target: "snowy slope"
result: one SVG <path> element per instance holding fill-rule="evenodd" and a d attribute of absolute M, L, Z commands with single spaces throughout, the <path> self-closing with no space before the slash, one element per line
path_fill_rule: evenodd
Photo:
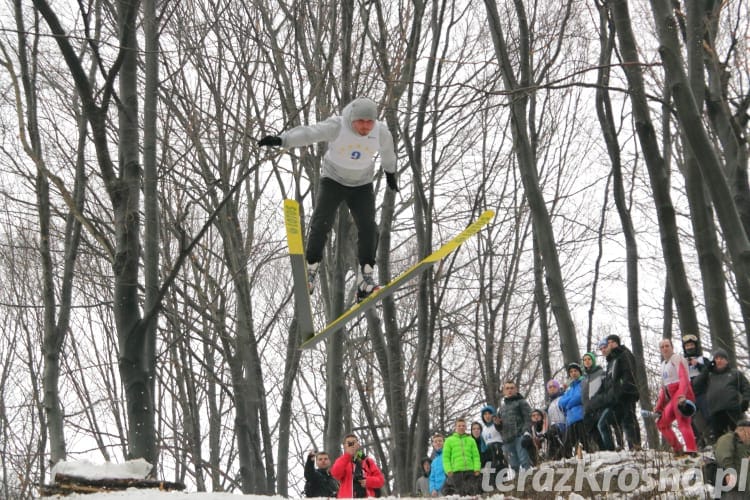
<path fill-rule="evenodd" d="M 679 499 L 712 499 L 713 487 L 703 483 L 701 469 L 704 457 L 675 459 L 667 452 L 646 451 L 633 453 L 624 451 L 587 454 L 581 459 L 574 458 L 557 462 L 548 462 L 517 477 L 502 476 L 508 481 L 490 485 L 489 476 L 485 476 L 483 497 L 494 500 L 515 498 L 576 500 L 589 498 L 610 499 L 636 499 L 640 498 Z M 234 493 L 166 492 L 131 488 L 124 491 L 83 495 L 60 496 L 59 500 L 228 500 L 240 496 L 248 500 L 282 499 L 281 496 L 241 495 Z M 150 466 L 146 461 L 138 460 L 120 464 L 94 464 L 83 462 L 59 463 L 52 471 L 89 479 L 120 478 L 136 479 L 144 478 Z"/>

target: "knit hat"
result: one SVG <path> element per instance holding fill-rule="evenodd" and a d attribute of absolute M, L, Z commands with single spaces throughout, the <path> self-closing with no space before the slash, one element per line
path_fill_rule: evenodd
<path fill-rule="evenodd" d="M 597 348 L 601 349 L 607 346 L 608 344 L 607 338 L 602 338 L 597 344 Z"/>
<path fill-rule="evenodd" d="M 607 342 L 612 341 L 616 342 L 619 345 L 617 346 L 621 345 L 621 340 L 619 336 L 615 334 L 612 334 L 606 337 Z"/>
<path fill-rule="evenodd" d="M 569 364 L 568 363 L 566 370 L 569 376 L 571 374 L 569 373 L 571 369 L 577 369 L 581 375 L 583 372 L 583 371 L 581 367 L 578 363 L 573 362 Z"/>
<path fill-rule="evenodd" d="M 555 387 L 558 391 L 560 390 L 561 386 L 560 382 L 559 382 L 555 379 L 551 379 L 546 383 L 546 387 L 548 387 L 551 385 Z"/>
<path fill-rule="evenodd" d="M 494 416 L 496 412 L 495 408 L 494 407 L 490 405 L 487 405 L 481 409 L 480 414 L 481 415 L 482 415 L 486 412 L 490 412 L 491 415 Z"/>
<path fill-rule="evenodd" d="M 596 355 L 592 352 L 586 352 L 582 357 L 582 363 L 584 358 L 588 356 L 592 361 L 592 367 L 590 368 L 593 368 L 597 366 Z"/>
<path fill-rule="evenodd" d="M 713 358 L 720 357 L 724 358 L 724 359 L 728 360 L 729 358 L 728 354 L 726 350 L 722 348 L 718 348 L 714 351 L 713 356 Z"/>
<path fill-rule="evenodd" d="M 360 120 L 377 120 L 377 106 L 370 98 L 362 97 L 354 100 L 349 104 L 351 111 L 350 117 L 351 121 Z"/>
<path fill-rule="evenodd" d="M 750 427 L 750 420 L 744 419 L 737 422 L 736 426 L 739 427 Z"/>

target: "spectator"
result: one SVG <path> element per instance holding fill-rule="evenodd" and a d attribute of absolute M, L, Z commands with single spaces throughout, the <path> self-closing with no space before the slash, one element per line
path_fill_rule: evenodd
<path fill-rule="evenodd" d="M 487 448 L 482 436 L 483 425 L 477 421 L 473 421 L 471 425 L 471 435 L 475 440 L 478 449 L 480 453 L 480 463 L 485 464 L 484 457 Z"/>
<path fill-rule="evenodd" d="M 611 435 L 602 436 L 597 427 L 599 419 L 603 410 L 590 402 L 600 393 L 603 393 L 605 376 L 605 372 L 596 362 L 596 355 L 591 352 L 587 352 L 582 356 L 582 361 L 585 377 L 583 377 L 581 384 L 581 395 L 584 414 L 583 422 L 585 434 L 590 437 L 589 441 L 596 444 L 599 450 L 614 450 Z M 604 430 L 609 431 L 609 426 L 606 426 Z"/>
<path fill-rule="evenodd" d="M 488 405 L 481 409 L 482 427 L 481 439 L 484 446 L 484 450 L 480 448 L 481 464 L 485 465 L 488 461 L 495 470 L 500 470 L 505 467 L 505 462 L 503 452 L 503 440 L 501 430 L 500 420 L 493 406 Z"/>
<path fill-rule="evenodd" d="M 446 476 L 443 464 L 443 450 L 445 438 L 442 433 L 435 433 L 432 438 L 433 453 L 434 457 L 431 463 L 431 469 L 429 479 L 429 487 L 430 495 L 434 497 L 442 496 L 446 478 Z"/>
<path fill-rule="evenodd" d="M 708 361 L 702 354 L 699 336 L 692 334 L 682 335 L 683 357 L 687 360 L 688 366 L 688 375 L 692 383 L 700 373 L 707 369 Z M 696 440 L 699 446 L 705 446 L 709 444 L 709 437 L 710 433 L 708 425 L 709 413 L 704 392 L 699 392 L 693 384 L 693 389 L 695 396 L 695 403 L 698 410 L 692 418 L 692 424 Z"/>
<path fill-rule="evenodd" d="M 455 432 L 445 440 L 443 456 L 443 466 L 447 477 L 444 487 L 444 494 L 473 495 L 478 491 L 478 477 L 480 473 L 480 462 L 479 451 L 474 440 L 466 431 L 466 420 L 460 417 L 455 424 Z"/>
<path fill-rule="evenodd" d="M 563 444 L 565 433 L 565 415 L 563 410 L 559 407 L 560 397 L 564 392 L 560 383 L 556 379 L 551 379 L 546 386 L 550 402 L 547 408 L 547 430 L 545 437 L 548 445 L 547 456 L 550 460 L 559 460 L 563 458 L 570 458 L 570 455 L 565 453 L 565 448 Z"/>
<path fill-rule="evenodd" d="M 695 399 L 691 385 L 689 381 L 687 361 L 679 354 L 675 353 L 670 339 L 662 339 L 659 344 L 659 348 L 664 361 L 662 365 L 662 383 L 655 409 L 656 412 L 661 414 L 657 422 L 657 427 L 675 453 L 681 456 L 682 452 L 682 445 L 672 429 L 672 423 L 676 420 L 683 439 L 685 443 L 685 451 L 691 455 L 696 453 L 696 443 L 692 428 L 690 416 L 686 415 L 683 409 L 685 404 L 694 404 Z"/>
<path fill-rule="evenodd" d="M 365 455 L 361 449 L 357 435 L 349 434 L 343 438 L 344 453 L 336 460 L 331 468 L 331 474 L 339 483 L 338 498 L 360 498 L 376 496 L 376 491 L 383 487 L 385 483 L 385 479 L 380 469 L 372 458 Z"/>
<path fill-rule="evenodd" d="M 430 496 L 429 485 L 429 478 L 431 470 L 431 464 L 432 460 L 428 457 L 423 457 L 420 463 L 418 477 L 415 484 L 415 492 L 418 497 Z"/>
<path fill-rule="evenodd" d="M 716 479 L 727 485 L 733 485 L 732 489 L 723 493 L 721 499 L 746 500 L 750 494 L 750 474 L 739 474 L 743 469 L 743 463 L 750 459 L 750 420 L 740 420 L 734 430 L 724 434 L 717 440 L 714 452 L 718 467 L 724 470 L 724 476 Z M 744 479 L 744 483 L 739 483 L 740 479 Z"/>
<path fill-rule="evenodd" d="M 528 403 L 518 391 L 517 386 L 513 380 L 504 382 L 503 389 L 503 403 L 498 412 L 501 423 L 503 447 L 507 463 L 514 470 L 531 468 L 530 459 L 526 450 L 522 444 L 522 436 L 530 426 L 531 420 L 531 409 Z"/>
<path fill-rule="evenodd" d="M 578 363 L 570 363 L 567 367 L 568 376 L 571 380 L 565 393 L 561 396 L 560 405 L 566 416 L 566 431 L 564 445 L 568 453 L 572 452 L 579 444 L 583 446 L 589 451 L 583 423 L 583 410 L 581 394 L 582 369 Z"/>
<path fill-rule="evenodd" d="M 637 418 L 635 407 L 636 403 L 639 399 L 639 393 L 636 380 L 636 365 L 635 358 L 631 351 L 621 344 L 619 336 L 610 334 L 607 338 L 608 347 L 607 364 L 608 390 L 610 394 L 611 408 L 619 424 L 624 432 L 631 450 L 641 450 L 641 443 L 640 428 Z"/>
<path fill-rule="evenodd" d="M 531 413 L 531 424 L 527 435 L 529 439 L 524 440 L 524 445 L 530 458 L 530 462 L 532 466 L 537 466 L 542 460 L 542 458 L 546 456 L 545 452 L 547 448 L 545 436 L 548 429 L 546 415 L 542 409 L 533 409 Z"/>
<path fill-rule="evenodd" d="M 305 486 L 304 490 L 306 497 L 310 498 L 321 497 L 336 497 L 339 486 L 337 481 L 331 475 L 329 468 L 331 464 L 329 456 L 327 452 L 323 451 L 316 453 L 312 450 L 308 455 L 304 470 Z"/>
<path fill-rule="evenodd" d="M 727 432 L 734 430 L 738 421 L 742 419 L 743 414 L 748 408 L 748 402 L 750 402 L 750 385 L 744 375 L 738 370 L 730 366 L 727 352 L 720 348 L 713 353 L 713 361 L 705 371 L 695 378 L 693 384 L 698 392 L 705 394 L 706 400 L 706 405 L 709 409 L 709 425 L 712 436 L 712 441 Z"/>

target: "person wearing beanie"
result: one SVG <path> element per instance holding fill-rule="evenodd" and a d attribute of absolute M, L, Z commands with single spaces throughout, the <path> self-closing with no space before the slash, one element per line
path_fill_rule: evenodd
<path fill-rule="evenodd" d="M 489 462 L 492 467 L 498 471 L 506 466 L 502 447 L 503 443 L 500 420 L 493 405 L 487 405 L 480 410 L 482 428 L 481 435 L 481 443 L 480 454 L 481 462 L 483 466 Z"/>
<path fill-rule="evenodd" d="M 381 165 L 386 174 L 387 186 L 394 191 L 399 191 L 396 176 L 396 158 L 393 137 L 386 124 L 377 120 L 377 105 L 369 98 L 361 97 L 354 100 L 344 107 L 341 116 L 333 116 L 320 123 L 292 128 L 278 136 L 272 135 L 266 136 L 258 141 L 259 146 L 288 148 L 306 146 L 321 142 L 327 142 L 328 146 L 322 161 L 322 166 L 305 254 L 307 261 L 308 289 L 312 293 L 323 254 L 326 239 L 332 227 L 340 204 L 345 201 L 358 230 L 358 256 L 360 271 L 357 294 L 359 302 L 378 288 L 373 277 L 378 237 L 377 226 L 375 219 L 374 158 L 379 152 Z"/>
<path fill-rule="evenodd" d="M 718 347 L 713 354 L 713 359 L 708 368 L 693 380 L 694 391 L 705 395 L 705 406 L 709 409 L 708 422 L 710 433 L 709 441 L 712 442 L 724 433 L 734 430 L 738 422 L 742 419 L 750 401 L 750 384 L 742 372 L 731 366 L 727 350 Z"/>
<path fill-rule="evenodd" d="M 579 444 L 582 445 L 589 451 L 583 423 L 583 409 L 581 393 L 582 369 L 578 363 L 573 362 L 567 365 L 567 369 L 568 375 L 571 380 L 567 390 L 560 398 L 560 406 L 566 414 L 566 431 L 564 443 L 566 449 L 566 453 L 571 453 Z"/>

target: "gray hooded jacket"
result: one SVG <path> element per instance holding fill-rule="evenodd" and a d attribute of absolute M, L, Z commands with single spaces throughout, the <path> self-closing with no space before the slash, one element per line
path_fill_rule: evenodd
<path fill-rule="evenodd" d="M 379 153 L 383 169 L 389 173 L 396 173 L 396 157 L 393 138 L 386 124 L 377 120 L 377 109 L 375 103 L 367 98 L 357 98 L 347 105 L 340 116 L 335 116 L 314 125 L 299 126 L 281 134 L 283 147 L 297 147 L 310 145 L 319 142 L 328 142 L 328 149 L 324 156 L 321 176 L 330 178 L 343 185 L 353 187 L 364 185 L 372 182 L 374 177 L 374 156 Z M 371 133 L 366 136 L 361 136 L 353 130 L 351 123 L 358 119 L 375 119 L 375 125 Z"/>

